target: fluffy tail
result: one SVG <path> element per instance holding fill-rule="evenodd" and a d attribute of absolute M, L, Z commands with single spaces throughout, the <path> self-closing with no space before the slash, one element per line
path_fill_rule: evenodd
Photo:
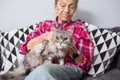
<path fill-rule="evenodd" d="M 21 75 L 25 74 L 26 71 L 23 65 L 20 65 L 12 71 L 10 72 L 4 73 L 6 74 L 1 75 L 1 78 L 5 80 L 10 80 L 8 79 L 14 78 Z"/>

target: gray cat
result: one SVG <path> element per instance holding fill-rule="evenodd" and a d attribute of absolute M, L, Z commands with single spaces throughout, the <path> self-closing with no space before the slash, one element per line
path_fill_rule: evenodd
<path fill-rule="evenodd" d="M 32 48 L 25 56 L 23 62 L 20 63 L 17 68 L 16 68 L 11 72 L 5 73 L 7 74 L 2 75 L 2 78 L 6 79 L 6 80 L 11 78 L 16 77 L 19 75 L 22 75 L 28 72 L 33 69 L 42 64 L 49 63 L 54 63 L 55 60 L 58 60 L 59 64 L 62 65 L 64 64 L 64 58 L 66 54 L 67 50 L 69 46 L 74 45 L 74 43 L 72 39 L 73 27 L 67 30 L 64 30 L 56 29 L 52 27 L 53 34 L 52 37 L 52 43 L 51 43 L 47 40 L 45 40 L 40 43 Z"/>

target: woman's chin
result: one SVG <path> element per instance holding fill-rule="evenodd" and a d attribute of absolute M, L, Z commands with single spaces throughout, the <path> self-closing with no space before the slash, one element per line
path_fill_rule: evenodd
<path fill-rule="evenodd" d="M 69 22 L 71 20 L 67 19 L 63 19 L 62 22 Z"/>

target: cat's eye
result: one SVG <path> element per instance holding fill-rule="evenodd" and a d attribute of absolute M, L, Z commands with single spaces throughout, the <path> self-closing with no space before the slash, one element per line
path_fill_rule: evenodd
<path fill-rule="evenodd" d="M 60 38 L 56 37 L 57 40 L 60 40 L 58 39 Z"/>
<path fill-rule="evenodd" d="M 64 38 L 64 40 L 67 40 L 69 38 Z"/>

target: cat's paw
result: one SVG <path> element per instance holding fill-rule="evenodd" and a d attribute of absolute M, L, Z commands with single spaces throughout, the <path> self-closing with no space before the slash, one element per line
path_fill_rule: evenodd
<path fill-rule="evenodd" d="M 62 65 L 64 65 L 64 61 L 63 60 L 59 60 L 59 64 Z"/>
<path fill-rule="evenodd" d="M 50 60 L 45 60 L 45 62 L 43 63 L 48 64 L 52 64 L 52 61 Z"/>
<path fill-rule="evenodd" d="M 64 63 L 60 63 L 60 65 L 64 65 Z"/>

